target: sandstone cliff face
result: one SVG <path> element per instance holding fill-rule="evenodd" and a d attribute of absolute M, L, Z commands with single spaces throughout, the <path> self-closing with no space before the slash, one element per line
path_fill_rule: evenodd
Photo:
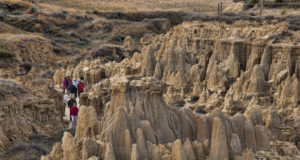
<path fill-rule="evenodd" d="M 0 80 L 0 102 L 1 100 L 0 107 L 1 105 L 0 116 L 1 121 L 0 125 L 1 127 L 0 133 L 1 141 L 0 148 L 0 152 L 4 152 L 12 145 L 16 143 L 24 142 L 33 134 L 39 134 L 49 136 L 55 132 L 62 129 L 63 127 L 59 113 L 59 108 L 55 104 L 54 100 L 44 98 L 34 93 L 29 91 L 22 86 L 12 82 L 4 80 Z"/>
<path fill-rule="evenodd" d="M 74 77 L 85 76 L 85 82 L 89 85 L 87 93 L 83 93 L 80 99 L 83 106 L 80 111 L 78 127 L 75 138 L 65 134 L 66 142 L 57 145 L 49 156 L 42 157 L 46 160 L 51 159 L 59 152 L 62 159 L 70 159 L 72 155 L 67 153 L 69 140 L 77 144 L 85 144 L 88 138 L 95 141 L 86 155 L 86 147 L 80 145 L 76 148 L 79 155 L 77 159 L 83 159 L 96 156 L 101 159 L 212 159 L 252 159 L 256 158 L 283 159 L 299 159 L 299 135 L 298 86 L 298 58 L 300 49 L 299 45 L 293 44 L 287 38 L 275 43 L 271 37 L 278 32 L 282 32 L 286 29 L 284 25 L 278 28 L 268 25 L 261 27 L 257 24 L 251 24 L 251 28 L 243 24 L 217 26 L 206 23 L 195 22 L 183 24 L 174 28 L 166 34 L 154 37 L 149 41 L 150 45 L 144 46 L 140 54 L 135 53 L 132 58 L 126 58 L 120 62 L 110 62 L 103 64 L 102 60 L 86 61 L 76 66 L 70 66 L 65 70 L 57 71 L 54 78 L 58 83 L 64 75 L 70 75 Z"/>

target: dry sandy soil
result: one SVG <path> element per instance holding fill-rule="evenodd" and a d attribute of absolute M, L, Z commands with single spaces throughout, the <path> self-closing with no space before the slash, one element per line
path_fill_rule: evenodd
<path fill-rule="evenodd" d="M 217 6 L 221 1 L 197 0 L 189 0 L 185 1 L 181 0 L 141 0 L 143 1 L 133 0 L 122 1 L 114 0 L 88 0 L 84 1 L 80 0 L 42 0 L 42 2 L 54 4 L 62 6 L 72 7 L 74 8 L 90 10 L 107 11 L 126 11 L 130 12 L 141 11 L 172 11 L 193 12 L 197 12 L 208 13 L 212 14 L 217 12 Z M 225 7 L 231 4 L 231 1 L 225 0 L 227 1 L 222 1 Z"/>

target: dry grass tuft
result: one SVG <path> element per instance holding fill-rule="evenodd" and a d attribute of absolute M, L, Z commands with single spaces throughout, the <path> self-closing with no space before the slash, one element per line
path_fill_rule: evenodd
<path fill-rule="evenodd" d="M 2 40 L 6 42 L 11 41 L 20 41 L 33 39 L 37 39 L 46 40 L 43 36 L 36 34 L 16 34 L 6 33 L 2 33 L 4 34 L 0 34 L 0 38 L 1 42 Z"/>
<path fill-rule="evenodd" d="M 0 34 L 3 33 L 19 34 L 24 33 L 22 34 L 26 33 L 26 32 L 14 27 L 9 25 L 2 22 L 0 22 Z"/>
<path fill-rule="evenodd" d="M 140 37 L 143 36 L 143 35 L 148 33 L 152 33 L 152 31 L 151 31 L 144 26 L 140 25 L 127 25 L 129 26 L 124 26 L 124 28 L 123 28 L 118 32 L 121 33 L 124 35 L 128 35 Z"/>

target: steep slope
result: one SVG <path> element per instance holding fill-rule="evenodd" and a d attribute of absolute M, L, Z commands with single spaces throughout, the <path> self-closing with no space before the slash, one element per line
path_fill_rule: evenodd
<path fill-rule="evenodd" d="M 1 125 L 0 138 L 1 136 L 0 152 L 2 153 L 14 144 L 27 141 L 30 136 L 34 134 L 38 134 L 46 136 L 50 136 L 55 133 L 63 129 L 63 126 L 59 112 L 59 106 L 55 106 L 55 101 L 52 99 L 47 99 L 36 93 L 30 91 L 26 89 L 22 86 L 10 81 L 0 80 L 0 96 L 1 120 L 0 127 Z"/>
<path fill-rule="evenodd" d="M 21 70 L 28 72 L 32 70 L 37 73 L 42 72 L 46 70 L 52 70 L 57 67 L 56 60 L 53 50 L 53 46 L 43 37 L 38 35 L 30 34 L 24 33 L 26 34 L 12 34 L 4 33 L 0 35 L 0 41 L 1 39 L 0 47 L 3 53 L 5 51 L 11 53 L 12 57 L 0 57 L 0 70 L 1 72 L 0 77 L 3 78 L 14 79 Z"/>

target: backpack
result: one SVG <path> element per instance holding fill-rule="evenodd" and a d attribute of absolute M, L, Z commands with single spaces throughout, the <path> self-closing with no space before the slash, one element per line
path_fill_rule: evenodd
<path fill-rule="evenodd" d="M 70 108 L 71 108 L 75 102 L 77 104 L 76 100 L 71 99 L 70 101 L 69 99 L 68 106 Z"/>
<path fill-rule="evenodd" d="M 76 93 L 77 89 L 74 85 L 70 85 L 72 86 L 69 86 L 68 91 L 69 89 L 70 93 Z"/>

